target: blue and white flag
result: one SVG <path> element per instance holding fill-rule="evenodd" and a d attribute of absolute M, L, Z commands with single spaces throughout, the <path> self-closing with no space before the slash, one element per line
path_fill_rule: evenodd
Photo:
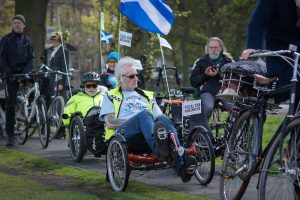
<path fill-rule="evenodd" d="M 120 12 L 124 15 L 130 19 L 138 26 L 144 30 L 165 35 L 169 33 L 174 21 L 174 15 L 171 9 L 165 2 L 165 0 L 121 0 L 120 5 Z"/>
<path fill-rule="evenodd" d="M 100 36 L 100 40 L 105 42 L 108 43 L 112 41 L 113 35 L 109 33 L 102 30 L 101 31 Z"/>

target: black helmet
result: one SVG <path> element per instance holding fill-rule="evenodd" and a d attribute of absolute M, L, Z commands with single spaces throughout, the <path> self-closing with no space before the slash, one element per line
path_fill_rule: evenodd
<path fill-rule="evenodd" d="M 98 73 L 94 72 L 87 72 L 83 74 L 82 78 L 82 82 L 83 84 L 87 82 L 95 82 L 100 83 L 100 77 Z"/>

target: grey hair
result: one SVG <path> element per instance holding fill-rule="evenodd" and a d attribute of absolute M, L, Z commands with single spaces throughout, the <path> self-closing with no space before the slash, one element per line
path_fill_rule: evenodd
<path fill-rule="evenodd" d="M 131 57 L 127 56 L 119 60 L 116 66 L 115 70 L 115 74 L 116 78 L 117 78 L 124 74 L 124 67 L 135 67 L 136 69 L 137 65 L 137 61 Z"/>
<path fill-rule="evenodd" d="M 205 49 L 205 52 L 208 53 L 208 45 L 210 41 L 216 41 L 218 42 L 220 47 L 221 47 L 221 54 L 223 54 L 227 57 L 231 59 L 232 59 L 232 57 L 228 51 L 227 53 L 227 49 L 224 44 L 222 40 L 218 37 L 212 37 L 208 39 L 207 42 Z"/>

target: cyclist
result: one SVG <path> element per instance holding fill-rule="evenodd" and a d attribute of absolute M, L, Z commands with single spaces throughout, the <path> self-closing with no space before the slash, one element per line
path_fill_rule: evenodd
<path fill-rule="evenodd" d="M 100 115 L 100 119 L 105 121 L 107 128 L 105 134 L 105 139 L 109 139 L 116 131 L 123 134 L 126 140 L 140 143 L 146 141 L 154 154 L 160 157 L 169 157 L 170 152 L 168 142 L 168 138 L 166 135 L 167 130 L 175 134 L 177 146 L 180 146 L 177 134 L 173 124 L 162 112 L 158 106 L 153 96 L 153 92 L 142 90 L 137 87 L 138 78 L 137 77 L 136 60 L 130 57 L 123 57 L 118 63 L 116 67 L 115 73 L 118 83 L 120 86 L 108 92 L 103 101 L 104 106 L 101 108 Z M 176 155 L 174 161 L 173 167 L 175 171 L 181 178 L 183 182 L 188 182 L 191 178 L 197 166 L 197 162 L 194 156 L 189 156 L 185 157 Z M 158 130 L 165 134 L 161 137 L 157 135 Z"/>
<path fill-rule="evenodd" d="M 84 87 L 83 92 L 79 92 L 75 95 L 70 98 L 67 103 L 64 109 L 64 114 L 66 114 L 70 117 L 75 112 L 79 111 L 81 112 L 83 117 L 85 117 L 89 109 L 93 107 L 94 106 L 101 106 L 103 101 L 103 97 L 98 91 L 98 86 L 100 82 L 99 75 L 95 72 L 88 72 L 82 75 L 82 87 Z M 70 118 L 66 118 L 68 119 L 63 119 L 64 126 L 68 126 L 70 123 Z"/>

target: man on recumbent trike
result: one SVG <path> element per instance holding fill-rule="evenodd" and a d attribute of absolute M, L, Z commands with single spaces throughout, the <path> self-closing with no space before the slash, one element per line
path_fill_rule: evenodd
<path fill-rule="evenodd" d="M 180 176 L 183 182 L 187 182 L 190 181 L 197 167 L 197 162 L 194 156 L 185 156 L 183 152 L 186 150 L 180 145 L 177 133 L 172 122 L 162 113 L 153 96 L 153 92 L 142 90 L 137 87 L 138 77 L 137 79 L 136 61 L 130 57 L 125 57 L 120 60 L 115 69 L 115 73 L 119 86 L 116 88 L 108 92 L 103 101 L 103 106 L 100 113 L 100 120 L 104 120 L 107 128 L 105 134 L 105 139 L 108 141 L 115 132 L 122 134 L 127 141 L 132 141 L 135 143 L 141 143 L 145 140 L 151 149 L 153 154 L 161 158 L 168 158 L 172 157 L 171 165 L 178 176 Z M 171 145 L 170 139 L 169 135 L 174 135 L 175 142 L 176 144 Z"/>

